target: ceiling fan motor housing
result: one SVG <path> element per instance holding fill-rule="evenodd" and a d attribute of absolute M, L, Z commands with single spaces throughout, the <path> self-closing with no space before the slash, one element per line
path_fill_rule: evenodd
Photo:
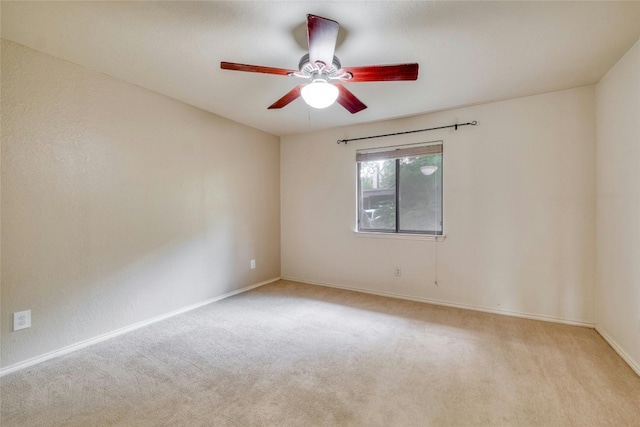
<path fill-rule="evenodd" d="M 333 56 L 332 64 L 322 66 L 321 62 L 314 64 L 310 63 L 309 55 L 307 52 L 300 60 L 298 68 L 302 74 L 309 77 L 313 80 L 320 79 L 326 80 L 333 79 L 344 78 L 344 73 L 338 73 L 341 69 L 341 63 L 337 56 Z"/>

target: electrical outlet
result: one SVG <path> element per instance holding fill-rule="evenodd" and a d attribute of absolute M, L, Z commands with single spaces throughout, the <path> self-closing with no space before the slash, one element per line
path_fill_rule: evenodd
<path fill-rule="evenodd" d="M 396 267 L 395 270 L 395 276 L 397 277 L 401 277 L 401 269 L 398 267 Z"/>
<path fill-rule="evenodd" d="M 251 269 L 255 269 L 256 267 L 256 263 L 255 259 L 252 259 L 250 262 L 250 267 Z"/>
<path fill-rule="evenodd" d="M 27 310 L 25 311 L 17 312 L 13 314 L 13 331 L 17 331 L 31 327 L 31 310 Z"/>

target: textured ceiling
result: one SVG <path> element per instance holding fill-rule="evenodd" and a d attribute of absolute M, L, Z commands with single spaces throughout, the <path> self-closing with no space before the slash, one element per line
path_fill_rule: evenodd
<path fill-rule="evenodd" d="M 1 2 L 1 37 L 174 98 L 219 115 L 277 135 L 282 135 L 404 116 L 576 87 L 596 83 L 640 37 L 640 2 L 335 2 L 331 1 L 303 2 Z M 347 83 L 347 87 L 370 108 L 352 115 L 337 104 L 323 110 L 310 109 L 300 98 L 279 111 L 266 108 L 300 82 L 290 77 L 220 70 L 220 61 L 226 61 L 294 69 L 307 50 L 305 21 L 307 12 L 338 21 L 341 25 L 336 53 L 344 66 L 354 66 L 416 62 L 421 66 L 418 82 Z"/>

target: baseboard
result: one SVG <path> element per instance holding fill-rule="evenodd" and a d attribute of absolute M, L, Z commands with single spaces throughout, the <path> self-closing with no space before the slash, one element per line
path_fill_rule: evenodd
<path fill-rule="evenodd" d="M 602 336 L 602 337 L 631 368 L 640 378 L 640 367 L 623 349 L 616 341 L 601 328 L 597 324 L 595 327 L 596 332 Z"/>
<path fill-rule="evenodd" d="M 141 328 L 175 316 L 230 297 L 259 287 L 280 280 L 280 276 L 236 290 L 186 307 L 133 324 L 65 347 L 17 363 L 4 368 L 0 369 L 0 377 L 35 365 L 54 358 L 70 353 Z"/>
<path fill-rule="evenodd" d="M 521 318 L 578 326 L 594 328 L 595 324 L 591 322 L 570 320 L 551 316 L 542 315 L 518 312 L 485 307 L 454 303 L 446 301 L 434 299 L 409 296 L 401 294 L 378 291 L 330 283 L 324 283 L 289 277 L 282 277 L 282 280 L 293 281 L 308 284 L 336 288 L 375 295 L 436 305 L 463 309 Z"/>

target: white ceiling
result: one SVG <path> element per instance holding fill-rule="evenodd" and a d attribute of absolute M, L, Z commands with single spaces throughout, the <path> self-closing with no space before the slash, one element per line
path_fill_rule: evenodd
<path fill-rule="evenodd" d="M 1 37 L 171 97 L 219 115 L 277 135 L 283 135 L 403 116 L 595 84 L 640 37 L 640 2 L 429 2 L 351 2 L 347 1 L 283 2 L 266 1 L 256 2 L 1 2 Z M 220 70 L 220 61 L 296 69 L 301 56 L 306 53 L 306 16 L 308 12 L 335 20 L 341 24 L 336 54 L 344 66 L 354 66 L 418 62 L 420 67 L 418 82 L 347 83 L 347 87 L 370 108 L 353 115 L 337 104 L 323 110 L 312 110 L 300 98 L 279 111 L 266 108 L 300 82 L 290 77 Z"/>

